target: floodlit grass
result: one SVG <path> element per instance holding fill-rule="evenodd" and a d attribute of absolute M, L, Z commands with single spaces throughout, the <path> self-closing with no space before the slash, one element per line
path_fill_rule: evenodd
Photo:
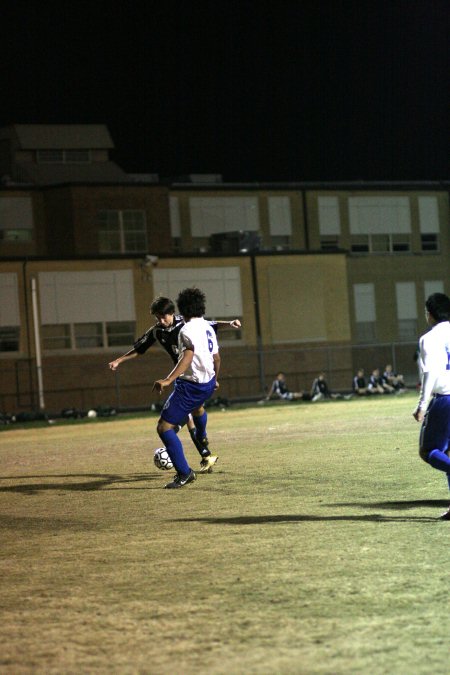
<path fill-rule="evenodd" d="M 449 503 L 445 476 L 427 467 L 417 456 L 418 425 L 411 415 L 417 397 L 410 395 L 359 401 L 258 406 L 210 413 L 209 439 L 221 458 L 216 470 L 179 491 L 161 489 L 172 473 L 159 472 L 152 464 L 152 450 L 160 445 L 154 429 L 156 417 L 118 418 L 26 429 L 9 429 L 0 435 L 1 615 L 0 673 L 22 673 L 279 674 L 436 675 L 449 673 L 448 625 L 449 599 L 447 574 L 450 524 L 435 519 Z M 193 466 L 199 459 L 185 430 L 180 433 Z"/>

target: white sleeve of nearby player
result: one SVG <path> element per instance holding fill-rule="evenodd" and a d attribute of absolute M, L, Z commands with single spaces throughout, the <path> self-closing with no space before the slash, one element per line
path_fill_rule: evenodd
<path fill-rule="evenodd" d="M 436 378 L 432 373 L 428 371 L 424 371 L 422 374 L 422 378 L 420 394 L 418 406 L 421 410 L 426 409 L 428 402 L 432 395 Z"/>
<path fill-rule="evenodd" d="M 427 336 L 423 336 L 420 340 L 419 347 L 419 363 L 422 374 L 421 387 L 418 406 L 421 410 L 425 409 L 434 391 L 434 387 L 439 371 L 439 362 L 436 363 L 436 347 L 433 342 L 433 336 L 429 332 Z"/>

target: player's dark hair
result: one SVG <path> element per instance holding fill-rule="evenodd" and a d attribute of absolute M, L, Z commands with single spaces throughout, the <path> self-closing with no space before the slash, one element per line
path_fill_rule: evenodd
<path fill-rule="evenodd" d="M 426 308 L 429 313 L 437 323 L 450 320 L 450 298 L 446 295 L 442 293 L 434 293 L 427 298 L 425 305 Z"/>
<path fill-rule="evenodd" d="M 155 298 L 150 307 L 151 315 L 158 315 L 175 314 L 175 306 L 174 302 L 170 299 L 162 296 Z"/>
<path fill-rule="evenodd" d="M 187 288 L 179 293 L 177 300 L 178 309 L 184 318 L 202 317 L 205 313 L 206 300 L 205 295 L 199 288 Z"/>

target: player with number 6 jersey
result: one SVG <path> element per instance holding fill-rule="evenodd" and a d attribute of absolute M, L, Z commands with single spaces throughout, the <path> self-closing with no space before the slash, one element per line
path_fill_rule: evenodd
<path fill-rule="evenodd" d="M 179 356 L 178 339 L 181 328 L 185 325 L 185 319 L 180 315 L 175 313 L 175 303 L 169 298 L 160 295 L 151 304 L 150 311 L 157 321 L 155 325 L 148 329 L 134 344 L 132 349 L 109 363 L 110 370 L 116 371 L 122 363 L 143 354 L 156 343 L 160 344 L 176 366 Z M 191 414 L 185 421 L 193 443 L 201 457 L 200 468 L 200 473 L 211 473 L 213 464 L 218 460 L 210 451 L 207 437 L 197 439 L 197 431 Z M 209 320 L 208 322 L 216 334 L 219 327 L 230 327 L 234 329 L 241 329 L 241 323 L 239 319 L 231 320 Z"/>
<path fill-rule="evenodd" d="M 167 450 L 177 472 L 175 479 L 164 487 L 171 489 L 183 487 L 196 479 L 196 475 L 187 462 L 181 442 L 174 429 L 192 412 L 198 440 L 206 439 L 207 414 L 204 408 L 204 404 L 218 386 L 217 379 L 220 367 L 219 350 L 215 333 L 210 324 L 203 317 L 205 310 L 205 295 L 198 288 L 188 288 L 180 293 L 177 300 L 178 307 L 186 323 L 179 332 L 178 347 L 180 355 L 177 365 L 165 378 L 155 381 L 153 388 L 160 393 L 174 382 L 174 389 L 164 405 L 157 427 L 157 431 Z M 205 457 L 203 462 L 217 461 L 217 457 Z"/>

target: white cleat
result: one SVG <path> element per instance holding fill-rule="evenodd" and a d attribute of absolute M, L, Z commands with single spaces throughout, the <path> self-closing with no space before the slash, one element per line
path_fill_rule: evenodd
<path fill-rule="evenodd" d="M 200 467 L 201 467 L 199 473 L 212 473 L 212 468 L 216 463 L 218 460 L 218 456 L 210 455 L 201 460 Z"/>

